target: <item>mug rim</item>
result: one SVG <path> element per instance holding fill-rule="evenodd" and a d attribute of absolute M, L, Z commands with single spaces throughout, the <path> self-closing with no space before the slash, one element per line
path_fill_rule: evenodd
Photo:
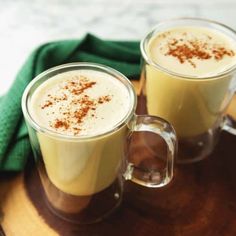
<path fill-rule="evenodd" d="M 201 23 L 211 24 L 221 28 L 235 35 L 235 40 L 236 38 L 236 30 L 235 30 L 228 26 L 224 24 L 217 21 L 207 19 L 203 18 L 191 17 L 179 17 L 163 21 L 154 26 L 151 31 L 148 32 L 145 37 L 141 40 L 140 45 L 141 54 L 146 63 L 172 76 L 174 76 L 179 79 L 195 80 L 204 79 L 220 79 L 220 78 L 230 74 L 236 70 L 236 63 L 232 66 L 224 71 L 221 72 L 215 75 L 205 76 L 192 76 L 175 72 L 168 69 L 162 66 L 155 62 L 147 55 L 147 51 L 145 46 L 150 40 L 153 36 L 155 36 L 160 27 L 166 25 L 164 24 L 173 23 L 177 23 L 181 21 L 193 21 Z M 209 26 L 205 26 L 206 28 L 210 28 Z M 170 28 L 174 27 L 175 26 L 171 26 Z"/>
<path fill-rule="evenodd" d="M 76 62 L 72 63 L 68 63 L 53 67 L 44 71 L 36 76 L 26 87 L 23 94 L 21 101 L 21 105 L 24 117 L 27 123 L 28 123 L 38 132 L 43 133 L 47 135 L 62 139 L 79 140 L 87 140 L 93 138 L 99 138 L 110 134 L 118 130 L 124 126 L 132 118 L 135 113 L 135 111 L 137 104 L 137 98 L 136 93 L 132 84 L 128 78 L 124 75 L 118 71 L 108 66 L 96 63 L 84 62 Z M 80 70 L 82 69 L 86 69 L 95 71 L 99 71 L 110 75 L 121 82 L 126 88 L 129 94 L 130 103 L 130 107 L 124 117 L 110 129 L 107 131 L 98 133 L 94 135 L 83 135 L 77 136 L 65 134 L 60 133 L 49 129 L 41 125 L 33 119 L 28 109 L 28 106 L 30 94 L 36 83 L 39 83 L 36 88 L 37 89 L 44 81 L 40 83 L 45 77 L 56 72 L 63 73 L 70 71 Z M 50 76 L 45 80 L 46 81 L 54 76 L 54 75 Z"/>

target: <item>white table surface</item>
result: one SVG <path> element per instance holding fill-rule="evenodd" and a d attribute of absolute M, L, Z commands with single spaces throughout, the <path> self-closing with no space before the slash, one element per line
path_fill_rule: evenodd
<path fill-rule="evenodd" d="M 143 38 L 146 33 L 156 24 L 160 21 L 171 18 L 187 16 L 190 17 L 201 17 L 216 20 L 226 24 L 236 29 L 236 0 L 128 0 L 124 1 L 120 0 L 22 0 L 0 0 L 0 91 L 0 95 L 4 94 L 9 88 L 14 79 L 17 72 L 30 52 L 39 45 L 45 42 L 56 40 L 72 38 L 79 38 L 88 32 L 92 33 L 104 39 L 126 39 L 131 40 Z"/>

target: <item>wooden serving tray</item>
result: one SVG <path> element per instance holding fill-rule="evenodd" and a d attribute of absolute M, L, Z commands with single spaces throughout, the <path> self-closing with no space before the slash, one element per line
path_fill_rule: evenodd
<path fill-rule="evenodd" d="M 126 182 L 123 202 L 120 208 L 109 217 L 102 222 L 90 225 L 77 225 L 60 220 L 49 211 L 42 199 L 42 191 L 41 186 L 37 172 L 30 164 L 24 172 L 16 175 L 12 174 L 1 174 L 0 179 L 1 223 L 3 230 L 7 236 L 52 236 L 57 235 L 68 236 L 81 235 L 86 236 L 127 235 L 144 236 L 142 235 L 193 236 L 198 236 L 202 235 L 213 236 L 236 236 L 236 173 L 235 169 L 236 165 L 236 137 L 227 133 L 223 132 L 219 142 L 213 154 L 206 159 L 198 163 L 186 165 L 176 165 L 175 168 L 173 181 L 165 187 L 160 189 L 149 189 L 138 186 L 130 182 Z M 228 111 L 236 119 L 236 97 L 235 97 Z"/>

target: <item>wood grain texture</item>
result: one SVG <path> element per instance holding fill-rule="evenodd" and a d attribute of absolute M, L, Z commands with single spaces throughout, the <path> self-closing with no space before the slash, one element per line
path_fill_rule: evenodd
<path fill-rule="evenodd" d="M 216 236 L 230 236 L 236 235 L 236 204 L 235 200 L 236 192 L 236 174 L 235 169 L 236 161 L 234 151 L 234 146 L 236 142 L 236 138 L 223 132 L 220 142 L 215 151 L 209 158 L 201 162 L 191 165 L 176 166 L 175 171 L 175 176 L 173 182 L 164 188 L 160 189 L 147 189 L 136 185 L 130 182 L 126 183 L 123 203 L 119 209 L 110 217 L 99 223 L 91 225 L 82 225 L 78 226 L 64 221 L 56 217 L 49 211 L 44 203 L 38 177 L 35 170 L 31 168 L 26 171 L 30 177 L 30 181 L 24 186 L 23 175 L 16 177 L 13 182 L 3 205 L 4 218 L 2 224 L 6 235 L 20 236 L 27 235 L 60 235 L 65 236 L 86 235 L 90 236 L 97 235 L 135 235 L 139 236 L 146 235 L 189 236 L 209 235 Z M 34 192 L 34 197 L 28 192 Z"/>
<path fill-rule="evenodd" d="M 138 186 L 130 182 L 125 183 L 125 190 L 123 202 L 120 208 L 108 218 L 99 223 L 91 225 L 76 225 L 61 220 L 49 212 L 43 200 L 39 179 L 36 172 L 31 168 L 26 169 L 25 173 L 14 176 L 0 176 L 0 193 L 1 209 L 3 213 L 1 224 L 7 236 L 26 236 L 30 235 L 39 236 L 45 235 L 50 236 L 58 235 L 67 236 L 84 235 L 88 236 L 113 235 L 134 235 L 141 236 L 145 235 L 190 236 L 197 236 L 201 235 L 214 236 L 236 236 L 236 173 L 235 169 L 236 163 L 236 152 L 235 147 L 236 141 L 236 137 L 223 132 L 222 133 L 220 140 L 213 154 L 203 161 L 195 164 L 185 165 L 175 165 L 174 180 L 169 185 L 161 189 L 149 189 Z M 229 108 L 229 113 L 236 118 L 236 96 Z M 23 180 L 25 174 L 30 177 L 27 182 Z M 137 144 L 137 152 L 141 148 Z"/>
<path fill-rule="evenodd" d="M 44 220 L 39 214 L 31 202 L 28 198 L 25 190 L 23 178 L 25 175 L 21 174 L 12 181 L 11 186 L 8 191 L 7 197 L 6 197 L 3 205 L 3 209 L 4 215 L 2 224 L 6 235 L 9 236 L 32 235 L 37 236 L 48 235 L 52 236 L 59 235 L 47 225 Z"/>

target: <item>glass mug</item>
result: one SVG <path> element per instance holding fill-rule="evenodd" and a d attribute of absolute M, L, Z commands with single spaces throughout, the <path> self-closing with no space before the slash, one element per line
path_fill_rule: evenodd
<path fill-rule="evenodd" d="M 212 152 L 219 138 L 219 135 L 222 130 L 225 130 L 232 134 L 236 135 L 236 130 L 230 117 L 224 114 L 236 90 L 236 64 L 229 69 L 214 76 L 204 77 L 198 77 L 182 75 L 171 71 L 171 68 L 164 68 L 160 65 L 154 62 L 148 53 L 149 42 L 160 32 L 166 31 L 175 27 L 187 26 L 189 27 L 193 26 L 202 27 L 209 29 L 217 30 L 236 41 L 236 32 L 228 27 L 216 22 L 201 19 L 189 18 L 180 18 L 178 19 L 170 20 L 159 24 L 142 40 L 140 45 L 142 56 L 142 68 L 140 88 L 140 103 L 142 103 L 141 113 L 153 115 L 161 117 L 171 123 L 176 131 L 178 139 L 178 153 L 176 161 L 180 163 L 189 163 L 198 161 L 203 159 Z"/>
<path fill-rule="evenodd" d="M 120 204 L 123 193 L 123 186 L 124 180 L 130 180 L 141 185 L 149 187 L 161 187 L 169 183 L 173 176 L 173 168 L 174 158 L 176 151 L 176 138 L 175 131 L 169 123 L 160 118 L 153 116 L 143 115 L 139 116 L 135 114 L 136 104 L 137 99 L 134 88 L 130 82 L 125 76 L 111 68 L 102 65 L 90 63 L 71 63 L 52 68 L 40 74 L 34 79 L 29 84 L 25 90 L 22 99 L 22 108 L 24 116 L 28 129 L 31 144 L 45 194 L 46 203 L 53 213 L 62 218 L 75 223 L 92 223 L 100 220 L 109 214 Z M 92 135 L 74 136 L 64 135 L 47 129 L 34 121 L 30 114 L 29 105 L 32 96 L 37 87 L 55 75 L 65 72 L 71 71 L 84 70 L 98 71 L 110 75 L 115 80 L 119 80 L 125 87 L 129 94 L 129 101 L 130 107 L 127 113 L 120 122 L 115 125 L 112 129 L 98 135 Z M 128 162 L 127 155 L 127 151 L 128 141 L 133 132 L 141 132 L 146 131 L 162 137 L 165 140 L 167 148 L 167 154 L 161 169 L 151 167 L 148 169 L 143 169 Z"/>

